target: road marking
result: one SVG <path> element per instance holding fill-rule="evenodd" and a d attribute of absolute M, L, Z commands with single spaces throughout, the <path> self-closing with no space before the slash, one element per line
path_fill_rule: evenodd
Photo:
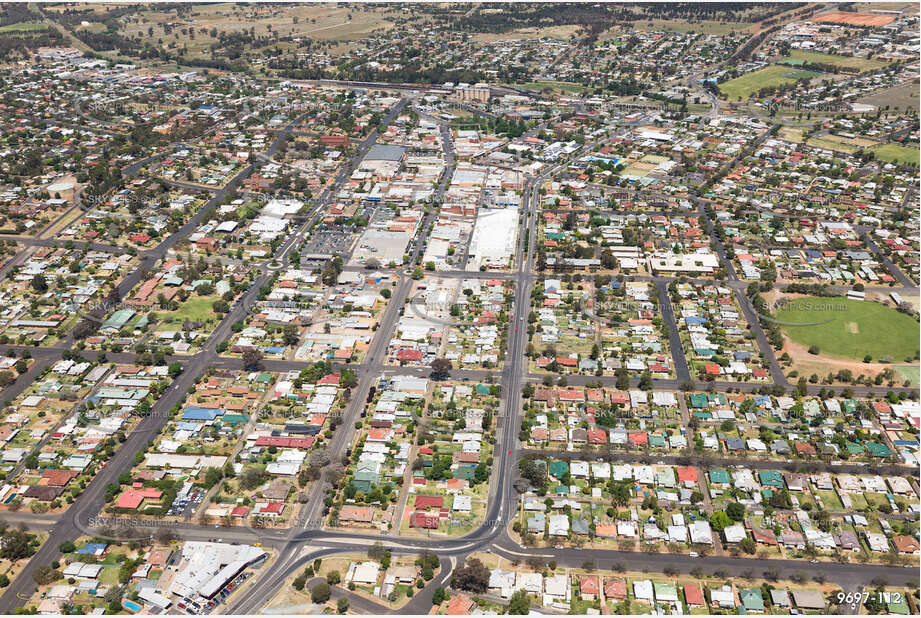
<path fill-rule="evenodd" d="M 555 556 L 552 554 L 543 554 L 523 553 L 499 547 L 494 544 L 492 546 L 496 552 L 504 552 L 518 556 L 528 557 L 532 557 L 551 558 Z"/>

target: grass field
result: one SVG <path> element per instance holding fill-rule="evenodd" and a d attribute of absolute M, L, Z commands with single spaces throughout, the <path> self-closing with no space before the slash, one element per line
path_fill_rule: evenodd
<path fill-rule="evenodd" d="M 904 164 L 908 163 L 919 164 L 919 150 L 915 148 L 891 144 L 885 144 L 871 148 L 879 160 L 896 163 L 900 163 Z"/>
<path fill-rule="evenodd" d="M 772 86 L 779 86 L 792 83 L 800 79 L 815 77 L 821 74 L 810 71 L 799 70 L 789 67 L 774 65 L 752 72 L 718 85 L 719 89 L 730 101 L 745 100 L 762 88 Z"/>
<path fill-rule="evenodd" d="M 180 324 L 186 320 L 206 322 L 206 321 L 216 319 L 216 315 L 213 311 L 211 306 L 215 301 L 220 299 L 220 295 L 202 296 L 193 295 L 175 311 L 171 312 L 165 312 L 159 313 L 165 323 L 168 319 L 174 324 L 178 323 Z"/>
<path fill-rule="evenodd" d="M 799 143 L 803 141 L 803 129 L 791 127 L 781 127 L 778 133 L 780 138 L 789 141 Z"/>
<path fill-rule="evenodd" d="M 861 148 L 865 148 L 878 143 L 870 140 L 859 138 L 849 138 L 833 135 L 827 135 L 819 137 L 812 137 L 805 142 L 811 146 L 817 147 L 839 152 L 852 153 Z"/>
<path fill-rule="evenodd" d="M 884 67 L 889 63 L 878 60 L 844 56 L 800 50 L 793 50 L 788 57 L 795 60 L 801 60 L 806 62 L 831 65 L 845 69 L 855 69 L 860 72 L 866 72 Z"/>
<path fill-rule="evenodd" d="M 589 88 L 579 84 L 566 82 L 562 82 L 546 80 L 515 84 L 508 84 L 509 86 L 517 88 L 534 90 L 539 91 L 547 88 L 564 93 L 581 93 L 589 90 Z"/>
<path fill-rule="evenodd" d="M 914 385 L 921 383 L 921 371 L 918 366 L 900 365 L 902 366 L 895 366 L 894 368 L 901 381 L 908 380 Z"/>
<path fill-rule="evenodd" d="M 0 34 L 20 33 L 45 31 L 49 29 L 48 23 L 40 22 L 23 22 L 21 23 L 12 24 L 0 27 Z"/>
<path fill-rule="evenodd" d="M 890 357 L 893 361 L 900 362 L 918 353 L 919 325 L 913 318 L 876 302 L 852 300 L 844 298 L 801 297 L 792 299 L 775 313 L 775 319 L 781 322 L 780 327 L 790 339 L 805 346 L 818 346 L 820 356 L 837 357 L 862 360 L 868 353 L 875 362 L 884 357 Z"/>

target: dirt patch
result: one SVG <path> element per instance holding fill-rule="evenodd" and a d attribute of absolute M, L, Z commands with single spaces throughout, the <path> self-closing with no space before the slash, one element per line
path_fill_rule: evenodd
<path fill-rule="evenodd" d="M 894 16 L 869 14 L 838 12 L 831 12 L 822 14 L 812 18 L 809 21 L 850 25 L 854 26 L 881 27 L 887 25 L 895 20 Z"/>
<path fill-rule="evenodd" d="M 792 341 L 788 336 L 783 335 L 784 345 L 777 356 L 787 353 L 793 361 L 792 369 L 807 377 L 813 373 L 817 373 L 821 377 L 846 369 L 852 371 L 855 376 L 862 374 L 873 377 L 894 365 L 887 363 L 864 363 L 858 360 L 839 359 L 810 354 L 807 346 Z M 775 289 L 763 294 L 764 299 L 769 306 L 774 305 L 781 296 L 786 300 L 809 297 L 808 295 L 783 293 Z M 859 327 L 856 322 L 851 322 L 846 325 L 848 334 L 859 334 Z"/>
<path fill-rule="evenodd" d="M 807 377 L 813 373 L 817 373 L 822 379 L 829 373 L 836 373 L 841 370 L 849 370 L 856 376 L 863 374 L 870 377 L 874 377 L 888 368 L 895 368 L 891 363 L 864 363 L 859 361 L 836 359 L 810 354 L 807 347 L 797 343 L 784 336 L 784 345 L 779 354 L 787 353 L 793 361 L 792 369 Z"/>

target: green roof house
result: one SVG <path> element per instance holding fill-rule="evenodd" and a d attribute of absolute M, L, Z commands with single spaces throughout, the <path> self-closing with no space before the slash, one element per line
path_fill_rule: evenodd
<path fill-rule="evenodd" d="M 740 599 L 746 612 L 756 612 L 763 613 L 765 608 L 760 588 L 741 589 L 740 595 Z"/>
<path fill-rule="evenodd" d="M 569 467 L 567 462 L 563 461 L 552 461 L 549 465 L 549 474 L 559 479 L 561 479 L 569 473 Z"/>

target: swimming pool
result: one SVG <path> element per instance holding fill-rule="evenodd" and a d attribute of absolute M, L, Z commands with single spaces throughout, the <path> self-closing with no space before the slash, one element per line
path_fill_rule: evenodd
<path fill-rule="evenodd" d="M 121 601 L 124 608 L 134 613 L 136 613 L 142 610 L 144 608 L 139 604 L 130 600 L 125 599 Z"/>

